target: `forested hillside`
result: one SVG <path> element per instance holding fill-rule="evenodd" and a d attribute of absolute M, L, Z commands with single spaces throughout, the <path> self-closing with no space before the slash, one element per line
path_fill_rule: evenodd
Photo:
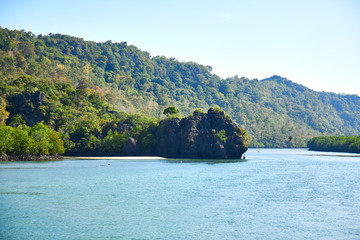
<path fill-rule="evenodd" d="M 116 128 L 116 122 L 134 121 L 149 126 L 152 120 L 144 120 L 138 115 L 139 120 L 133 120 L 134 116 L 120 112 L 144 114 L 158 118 L 162 116 L 162 111 L 168 106 L 173 105 L 180 109 L 183 115 L 188 115 L 198 108 L 208 109 L 213 106 L 218 106 L 226 111 L 239 126 L 247 130 L 251 138 L 250 146 L 261 147 L 305 147 L 310 137 L 321 135 L 360 135 L 360 97 L 355 95 L 340 95 L 332 93 L 317 92 L 278 76 L 262 80 L 234 77 L 223 79 L 211 73 L 211 67 L 192 62 L 180 62 L 175 59 L 161 56 L 152 57 L 150 54 L 124 42 L 114 43 L 110 41 L 99 43 L 84 40 L 80 38 L 57 34 L 42 35 L 36 36 L 30 32 L 9 30 L 0 28 L 0 121 L 10 125 L 16 125 L 23 120 L 27 125 L 32 126 L 42 121 L 56 130 L 61 130 L 65 142 L 77 138 L 84 139 L 83 144 L 91 144 L 91 136 L 96 137 L 102 131 L 109 130 L 121 133 L 121 129 Z M 84 126 L 84 130 L 79 130 L 78 126 Z M 98 126 L 107 127 L 100 131 Z"/>

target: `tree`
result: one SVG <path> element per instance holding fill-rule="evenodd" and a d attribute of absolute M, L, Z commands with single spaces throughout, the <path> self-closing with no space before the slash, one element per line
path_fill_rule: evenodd
<path fill-rule="evenodd" d="M 6 119 L 8 118 L 9 114 L 10 113 L 6 111 L 5 107 L 4 107 L 0 105 L 0 125 L 4 124 Z"/>
<path fill-rule="evenodd" d="M 112 131 L 111 128 L 107 133 L 106 137 L 104 138 L 102 142 L 100 151 L 104 152 L 105 153 L 116 153 L 120 152 L 123 146 L 128 138 L 129 137 L 122 133 L 118 133 L 116 130 Z"/>
<path fill-rule="evenodd" d="M 171 106 L 167 108 L 163 111 L 163 115 L 164 113 L 167 117 L 171 118 L 178 117 L 179 115 L 180 110 L 173 106 Z"/>
<path fill-rule="evenodd" d="M 144 137 L 143 137 L 141 141 L 142 145 L 141 144 L 142 151 L 147 152 L 151 152 L 153 148 L 154 148 L 157 143 L 157 141 L 154 135 L 155 134 L 149 134 Z"/>
<path fill-rule="evenodd" d="M 62 139 L 60 138 L 59 133 L 53 130 L 51 130 L 48 134 L 48 136 L 50 140 L 49 153 L 53 155 L 58 154 L 63 154 L 65 151 L 64 143 Z"/>
<path fill-rule="evenodd" d="M 225 130 L 221 130 L 216 134 L 218 135 L 216 135 L 219 140 L 223 142 L 226 142 L 227 139 L 226 132 Z"/>
<path fill-rule="evenodd" d="M 30 153 L 34 155 L 47 155 L 51 154 L 52 155 L 63 154 L 65 150 L 64 146 L 64 142 L 61 139 L 58 133 L 54 130 L 42 123 L 39 123 L 29 129 L 32 144 L 30 146 Z"/>
<path fill-rule="evenodd" d="M 14 127 L 17 127 L 25 125 L 25 121 L 22 119 L 20 115 L 17 114 L 15 115 L 12 117 L 11 117 L 10 121 L 10 125 Z"/>
<path fill-rule="evenodd" d="M 10 152 L 11 155 L 20 156 L 24 156 L 30 153 L 30 145 L 31 147 L 33 141 L 32 140 L 30 137 L 27 129 L 22 127 L 17 127 L 19 128 L 15 128 L 14 131 L 13 135 L 14 141 L 12 145 L 12 148 Z"/>
<path fill-rule="evenodd" d="M 14 130 L 12 127 L 8 126 L 0 125 L 0 156 L 3 154 L 7 154 L 7 150 L 11 150 L 12 145 L 14 140 L 12 136 Z"/>
<path fill-rule="evenodd" d="M 31 150 L 31 154 L 36 155 L 47 155 L 49 154 L 50 140 L 45 128 L 42 129 L 38 129 L 32 132 L 30 136 L 31 136 L 32 140 L 34 140 L 30 150 Z"/>

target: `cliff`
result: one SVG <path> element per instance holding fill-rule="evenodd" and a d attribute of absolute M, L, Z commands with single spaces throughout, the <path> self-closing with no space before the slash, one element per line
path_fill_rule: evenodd
<path fill-rule="evenodd" d="M 212 108 L 210 108 L 207 113 L 195 111 L 192 116 L 183 119 L 175 118 L 163 120 L 160 123 L 155 135 L 157 142 L 155 151 L 157 155 L 165 157 L 200 158 L 221 158 L 236 159 L 241 158 L 247 149 L 247 145 L 246 132 L 238 127 L 230 118 L 225 115 L 224 111 Z"/>

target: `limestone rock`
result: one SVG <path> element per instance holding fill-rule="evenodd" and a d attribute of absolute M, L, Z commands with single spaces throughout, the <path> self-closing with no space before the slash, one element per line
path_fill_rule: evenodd
<path fill-rule="evenodd" d="M 192 116 L 183 119 L 175 118 L 161 121 L 156 132 L 157 145 L 156 148 L 156 154 L 160 156 L 169 157 L 200 158 L 241 158 L 247 149 L 247 145 L 244 140 L 244 138 L 241 134 L 241 130 L 232 122 L 230 118 L 226 117 L 224 112 L 216 109 L 210 108 L 207 113 L 194 112 Z M 218 133 L 223 130 L 226 134 L 226 139 L 219 138 Z"/>
<path fill-rule="evenodd" d="M 128 155 L 136 155 L 138 153 L 138 149 L 136 141 L 134 138 L 130 137 L 124 145 L 122 149 L 123 154 Z"/>

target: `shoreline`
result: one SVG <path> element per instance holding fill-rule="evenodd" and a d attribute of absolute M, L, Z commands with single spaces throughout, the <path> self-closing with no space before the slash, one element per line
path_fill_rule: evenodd
<path fill-rule="evenodd" d="M 0 156 L 0 162 L 6 162 L 25 161 L 59 161 L 64 160 L 64 157 L 60 155 L 32 155 L 28 154 L 15 156 L 11 155 L 4 154 Z"/>
<path fill-rule="evenodd" d="M 64 160 L 68 159 L 83 160 L 163 160 L 167 159 L 167 158 L 155 156 L 112 156 L 108 157 L 104 156 L 94 156 L 88 157 L 70 156 L 66 156 L 65 155 Z"/>

